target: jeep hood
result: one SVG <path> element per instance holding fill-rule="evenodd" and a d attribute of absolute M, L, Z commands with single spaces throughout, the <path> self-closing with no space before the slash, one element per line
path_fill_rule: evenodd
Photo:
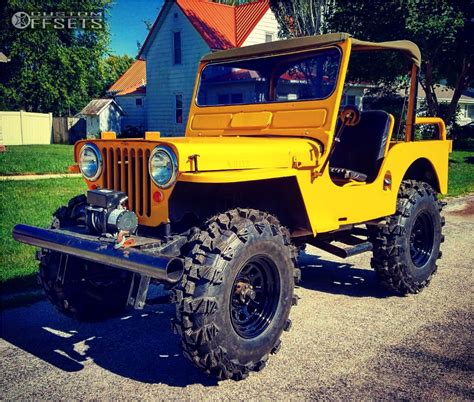
<path fill-rule="evenodd" d="M 212 171 L 238 170 L 299 167 L 306 166 L 316 166 L 321 151 L 320 146 L 316 141 L 301 138 L 269 137 L 260 138 L 252 137 L 181 137 L 177 138 L 162 138 L 157 144 L 169 145 L 177 154 L 180 172 L 196 172 L 195 161 L 197 159 L 197 167 L 199 172 Z"/>

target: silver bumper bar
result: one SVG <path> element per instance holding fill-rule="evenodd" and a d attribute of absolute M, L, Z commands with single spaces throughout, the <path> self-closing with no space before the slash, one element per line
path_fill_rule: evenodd
<path fill-rule="evenodd" d="M 32 226 L 22 224 L 18 224 L 13 229 L 13 238 L 17 241 L 34 246 L 62 253 L 94 262 L 144 275 L 172 284 L 177 283 L 182 277 L 184 268 L 183 261 L 179 258 L 153 254 L 144 252 L 133 248 L 119 249 L 115 249 L 111 243 L 88 239 L 75 233 L 52 229 L 44 229 Z"/>

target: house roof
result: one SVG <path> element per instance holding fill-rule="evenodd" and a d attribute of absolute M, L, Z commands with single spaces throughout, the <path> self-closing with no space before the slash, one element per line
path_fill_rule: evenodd
<path fill-rule="evenodd" d="M 150 43 L 161 23 L 161 22 L 168 12 L 172 4 L 176 3 L 181 10 L 211 49 L 216 49 L 223 50 L 241 46 L 264 15 L 269 9 L 269 0 L 258 0 L 248 3 L 234 6 L 217 3 L 209 0 L 167 0 L 161 10 L 146 39 L 139 53 L 138 58 L 142 57 L 149 47 Z"/>
<path fill-rule="evenodd" d="M 107 99 L 102 98 L 100 99 L 94 99 L 89 102 L 81 111 L 78 115 L 91 116 L 95 116 L 99 115 L 110 105 L 112 105 L 119 110 L 121 114 L 125 114 L 122 109 L 114 100 L 109 98 Z"/>
<path fill-rule="evenodd" d="M 141 60 L 136 60 L 129 68 L 107 91 L 109 94 L 116 95 L 146 94 L 146 65 L 145 61 Z"/>
<path fill-rule="evenodd" d="M 5 63 L 10 61 L 10 59 L 2 52 L 0 52 L 0 62 Z"/>
<path fill-rule="evenodd" d="M 318 46 L 325 46 L 340 43 L 345 41 L 351 38 L 353 50 L 396 50 L 401 51 L 408 55 L 415 64 L 420 65 L 421 61 L 421 54 L 417 45 L 410 41 L 406 40 L 383 42 L 369 42 L 356 39 L 347 33 L 332 33 L 330 34 L 318 35 L 295 38 L 260 44 L 227 50 L 220 52 L 211 53 L 203 57 L 202 61 L 218 61 L 236 59 L 236 58 L 275 54 L 287 51 L 311 49 Z"/>
<path fill-rule="evenodd" d="M 441 84 L 437 84 L 434 90 L 436 97 L 439 101 L 446 102 L 451 100 L 454 94 L 454 90 L 446 86 Z M 460 101 L 467 103 L 474 103 L 474 96 L 467 91 L 466 91 L 460 96 Z M 426 98 L 426 94 L 421 85 L 419 83 L 418 88 L 418 98 Z"/>

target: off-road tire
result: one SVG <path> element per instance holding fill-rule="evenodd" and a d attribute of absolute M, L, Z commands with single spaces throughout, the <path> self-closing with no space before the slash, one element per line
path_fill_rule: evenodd
<path fill-rule="evenodd" d="M 370 262 L 375 271 L 378 281 L 389 290 L 399 295 L 416 294 L 426 287 L 437 270 L 437 261 L 441 256 L 440 245 L 444 240 L 442 231 L 445 221 L 441 214 L 443 203 L 438 200 L 436 193 L 429 184 L 412 180 L 402 181 L 398 195 L 396 213 L 389 217 L 375 228 L 372 228 L 371 240 L 373 244 L 373 257 Z M 423 230 L 429 233 L 426 237 L 426 252 L 419 252 L 413 248 L 420 224 L 425 225 Z M 419 223 L 420 218 L 423 222 Z"/>
<path fill-rule="evenodd" d="M 289 312 L 296 299 L 293 295 L 294 283 L 300 276 L 299 270 L 296 266 L 296 248 L 291 244 L 288 230 L 282 226 L 276 218 L 266 213 L 250 209 L 234 209 L 211 218 L 201 229 L 191 230 L 189 241 L 183 250 L 185 257 L 185 272 L 181 282 L 174 290 L 174 300 L 176 304 L 176 318 L 172 322 L 174 332 L 181 336 L 181 344 L 184 355 L 207 374 L 215 376 L 220 380 L 229 379 L 240 380 L 246 378 L 250 371 L 258 371 L 264 368 L 270 353 L 276 353 L 279 349 L 281 332 L 290 328 Z M 234 293 L 235 278 L 248 261 L 258 255 L 265 255 L 271 258 L 279 275 L 279 288 L 278 305 L 268 327 L 256 337 L 247 339 L 238 334 L 232 320 L 231 304 Z"/>
<path fill-rule="evenodd" d="M 85 261 L 77 258 L 46 250 L 40 250 L 37 257 L 40 260 L 38 278 L 48 300 L 62 313 L 70 317 L 83 321 L 99 321 L 120 314 L 126 306 L 132 277 L 131 273 L 102 265 Z M 52 226 L 56 228 L 73 225 L 77 216 L 77 211 L 85 201 L 85 196 L 79 196 L 72 199 L 67 206 L 60 207 L 53 215 Z M 64 266 L 67 261 L 67 266 L 64 271 Z"/>

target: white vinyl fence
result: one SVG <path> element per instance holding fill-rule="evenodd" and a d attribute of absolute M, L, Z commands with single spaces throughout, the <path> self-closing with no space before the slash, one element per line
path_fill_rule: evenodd
<path fill-rule="evenodd" d="M 0 139 L 1 137 L 4 145 L 15 145 L 38 144 L 50 144 L 52 141 L 52 124 L 53 118 L 51 113 L 38 113 L 21 111 L 17 112 L 10 112 L 0 111 Z"/>

